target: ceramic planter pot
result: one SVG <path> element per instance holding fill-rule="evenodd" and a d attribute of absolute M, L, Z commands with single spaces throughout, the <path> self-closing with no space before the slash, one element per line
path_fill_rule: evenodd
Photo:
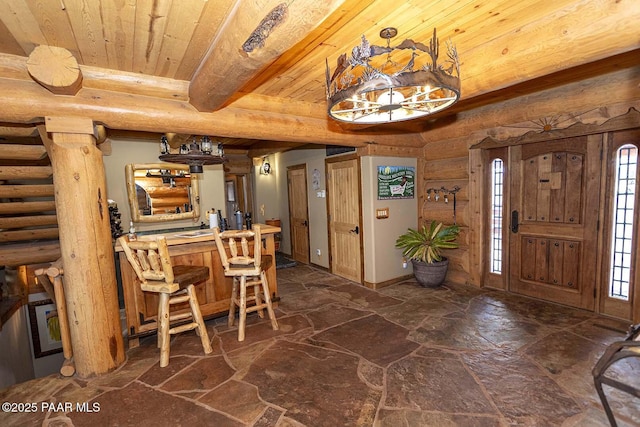
<path fill-rule="evenodd" d="M 413 272 L 415 277 L 419 284 L 425 287 L 439 287 L 444 281 L 446 276 L 449 260 L 443 257 L 442 261 L 429 264 L 418 260 L 411 260 L 413 265 Z"/>

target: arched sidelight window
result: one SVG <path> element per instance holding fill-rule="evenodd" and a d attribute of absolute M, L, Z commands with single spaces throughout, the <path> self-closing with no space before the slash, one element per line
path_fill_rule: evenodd
<path fill-rule="evenodd" d="M 611 241 L 610 276 L 608 295 L 610 297 L 628 301 L 630 296 L 631 271 L 633 253 L 632 249 L 634 230 L 634 213 L 636 190 L 636 177 L 638 150 L 636 146 L 631 144 L 627 144 L 620 147 L 616 152 L 614 193 L 613 202 Z"/>
<path fill-rule="evenodd" d="M 496 274 L 502 274 L 503 248 L 503 216 L 504 194 L 504 169 L 502 159 L 496 158 L 491 163 L 491 203 L 490 210 L 491 214 L 490 223 L 490 262 L 490 272 Z"/>

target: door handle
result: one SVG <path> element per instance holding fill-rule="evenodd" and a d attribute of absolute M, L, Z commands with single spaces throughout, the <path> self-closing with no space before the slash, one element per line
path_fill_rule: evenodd
<path fill-rule="evenodd" d="M 355 233 L 357 236 L 359 233 L 359 226 L 357 226 L 352 230 L 350 230 L 350 232 Z"/>
<path fill-rule="evenodd" d="M 307 225 L 308 227 L 308 222 L 307 220 L 303 220 L 302 225 L 306 227 Z"/>
<path fill-rule="evenodd" d="M 519 225 L 518 223 L 519 219 L 519 214 L 517 210 L 513 210 L 511 214 L 511 231 L 514 233 L 518 233 L 518 229 Z"/>

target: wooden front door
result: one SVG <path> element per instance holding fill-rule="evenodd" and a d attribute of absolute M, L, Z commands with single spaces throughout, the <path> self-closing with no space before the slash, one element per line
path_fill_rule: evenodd
<path fill-rule="evenodd" d="M 550 142 L 528 144 L 511 147 L 510 162 L 512 169 L 511 179 L 510 246 L 510 291 L 583 309 L 594 310 L 597 266 L 597 248 L 600 177 L 601 136 L 593 135 Z"/>
<path fill-rule="evenodd" d="M 294 260 L 306 264 L 310 263 L 309 244 L 308 215 L 308 201 L 306 174 L 306 168 L 305 164 L 289 167 L 287 171 L 288 184 L 289 206 L 290 226 L 292 250 L 292 256 Z"/>
<path fill-rule="evenodd" d="M 359 165 L 357 157 L 346 160 L 338 161 L 327 161 L 327 185 L 329 234 L 330 240 L 330 267 L 332 273 L 353 281 L 360 283 L 362 279 L 361 224 L 360 219 L 360 190 Z"/>

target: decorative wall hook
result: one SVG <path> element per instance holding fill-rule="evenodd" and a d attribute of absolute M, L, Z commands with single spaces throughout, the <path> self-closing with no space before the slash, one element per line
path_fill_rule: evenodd
<path fill-rule="evenodd" d="M 448 195 L 455 195 L 461 188 L 457 185 L 450 189 L 443 186 L 439 188 L 429 188 L 426 190 L 427 194 L 427 200 L 431 202 L 431 194 L 433 191 L 434 195 L 434 201 L 438 202 L 440 198 L 439 193 L 442 193 L 443 197 L 445 203 L 448 203 L 449 199 L 448 200 Z"/>
<path fill-rule="evenodd" d="M 426 201 L 431 201 L 431 193 L 434 192 L 434 201 L 438 202 L 440 198 L 440 193 L 442 193 L 445 205 L 449 203 L 449 195 L 453 195 L 453 223 L 456 224 L 456 193 L 460 191 L 460 187 L 456 185 L 452 188 L 447 188 L 443 186 L 439 188 L 430 188 L 426 189 L 427 195 Z"/>

